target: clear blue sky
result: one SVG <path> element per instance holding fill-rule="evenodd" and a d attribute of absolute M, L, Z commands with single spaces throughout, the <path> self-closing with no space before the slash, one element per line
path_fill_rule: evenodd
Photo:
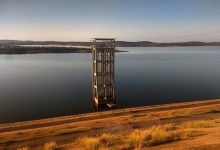
<path fill-rule="evenodd" d="M 119 40 L 140 41 L 147 40 L 161 42 L 186 41 L 198 40 L 203 41 L 220 41 L 220 0 L 0 0 L 0 39 L 34 40 L 50 40 L 73 41 L 87 41 L 92 37 L 114 37 Z"/>

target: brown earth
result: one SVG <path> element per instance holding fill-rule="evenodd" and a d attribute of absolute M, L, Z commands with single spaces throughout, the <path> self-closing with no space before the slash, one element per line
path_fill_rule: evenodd
<path fill-rule="evenodd" d="M 214 149 L 220 149 L 220 121 L 213 122 L 213 120 L 220 120 L 220 99 L 216 99 L 214 100 L 209 100 L 189 102 L 169 104 L 121 109 L 103 112 L 91 113 L 79 115 L 68 116 L 32 121 L 21 122 L 4 124 L 0 125 L 0 150 L 15 149 L 27 146 L 32 149 L 38 148 L 46 143 L 53 141 L 57 143 L 57 149 L 83 149 L 85 148 L 74 141 L 80 137 L 100 135 L 104 133 L 122 134 L 128 134 L 136 129 L 140 130 L 144 130 L 156 125 L 173 124 L 176 128 L 187 121 L 202 120 L 213 123 L 212 128 L 207 128 L 185 129 L 190 131 L 190 136 L 183 139 L 155 146 L 142 147 L 142 149 L 151 149 L 155 150 L 164 149 L 183 149 L 189 149 L 196 150 L 205 149 L 209 150 Z M 183 133 L 183 130 L 179 131 Z"/>

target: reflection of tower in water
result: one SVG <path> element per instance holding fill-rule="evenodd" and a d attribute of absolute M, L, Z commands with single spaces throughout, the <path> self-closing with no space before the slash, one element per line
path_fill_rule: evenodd
<path fill-rule="evenodd" d="M 94 38 L 93 40 L 92 47 L 93 70 L 93 102 L 95 107 L 97 111 L 102 110 L 107 110 L 112 109 L 116 107 L 115 87 L 114 76 L 114 61 L 115 57 L 114 53 L 115 47 L 115 39 L 98 38 Z"/>

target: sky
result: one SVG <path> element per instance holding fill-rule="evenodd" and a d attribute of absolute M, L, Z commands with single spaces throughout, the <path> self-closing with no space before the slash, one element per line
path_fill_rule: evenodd
<path fill-rule="evenodd" d="M 143 41 L 166 42 L 200 41 L 220 41 L 220 0 L 0 0 L 0 39 L 29 40 L 39 40 L 44 41 L 48 40 L 61 41 L 88 41 L 94 37 L 116 38 L 117 40 L 132 41 Z"/>

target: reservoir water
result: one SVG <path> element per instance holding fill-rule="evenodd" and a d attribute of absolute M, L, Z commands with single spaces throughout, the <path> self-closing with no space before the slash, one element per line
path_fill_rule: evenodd
<path fill-rule="evenodd" d="M 30 120 L 67 115 L 77 114 L 89 112 L 93 112 L 92 99 L 92 69 L 91 54 L 67 53 L 69 54 L 37 54 L 15 55 L 0 55 L 0 123 Z M 119 109 L 128 107 L 169 103 L 207 99 L 220 98 L 220 47 L 161 47 L 157 48 L 147 47 L 119 47 L 115 49 L 130 51 L 117 53 L 116 52 L 115 75 L 117 103 Z"/>

